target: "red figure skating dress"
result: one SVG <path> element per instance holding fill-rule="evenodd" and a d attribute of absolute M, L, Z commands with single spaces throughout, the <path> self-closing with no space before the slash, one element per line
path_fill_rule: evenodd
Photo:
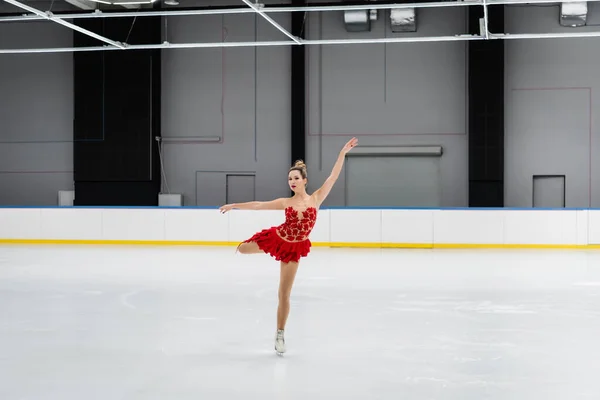
<path fill-rule="evenodd" d="M 285 210 L 285 222 L 281 225 L 262 230 L 243 242 L 243 243 L 256 242 L 259 248 L 273 257 L 278 261 L 286 262 L 298 262 L 301 257 L 307 256 L 310 251 L 311 243 L 308 237 L 314 226 L 316 221 L 317 211 L 315 207 L 310 207 L 303 211 L 299 212 L 288 206 Z M 302 214 L 302 218 L 298 217 Z"/>

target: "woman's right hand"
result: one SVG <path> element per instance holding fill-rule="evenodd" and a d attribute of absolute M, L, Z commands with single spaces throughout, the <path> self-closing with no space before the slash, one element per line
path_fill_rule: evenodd
<path fill-rule="evenodd" d="M 233 209 L 234 207 L 235 206 L 231 204 L 227 204 L 220 207 L 219 211 L 223 214 Z"/>

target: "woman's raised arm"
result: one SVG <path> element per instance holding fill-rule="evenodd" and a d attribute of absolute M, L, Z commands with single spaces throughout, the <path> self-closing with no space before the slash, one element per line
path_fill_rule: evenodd
<path fill-rule="evenodd" d="M 331 190 L 338 178 L 343 167 L 344 162 L 346 154 L 353 148 L 357 145 L 358 141 L 356 138 L 352 138 L 351 140 L 347 142 L 340 152 L 330 175 L 323 184 L 314 194 L 319 205 L 324 201 L 329 194 Z"/>

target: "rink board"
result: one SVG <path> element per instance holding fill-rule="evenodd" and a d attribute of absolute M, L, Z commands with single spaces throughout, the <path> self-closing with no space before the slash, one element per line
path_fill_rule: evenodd
<path fill-rule="evenodd" d="M 588 209 L 365 209 L 320 209 L 317 222 L 310 238 L 314 246 L 345 247 L 395 248 L 600 248 L 600 210 Z M 0 243 L 9 243 L 189 245 L 236 245 L 263 228 L 280 224 L 284 218 L 282 211 L 248 211 L 236 210 L 221 215 L 216 208 L 168 208 L 164 207 L 114 208 L 63 207 L 35 208 L 16 208 L 0 208 Z"/>

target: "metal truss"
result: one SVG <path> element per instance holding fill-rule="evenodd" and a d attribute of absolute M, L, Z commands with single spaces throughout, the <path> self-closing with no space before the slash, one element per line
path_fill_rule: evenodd
<path fill-rule="evenodd" d="M 5 2 L 30 12 L 39 17 L 46 20 L 52 21 L 59 24 L 87 35 L 109 44 L 114 47 L 121 49 L 125 49 L 125 46 L 121 43 L 114 41 L 85 29 L 66 21 L 59 17 L 55 16 L 50 13 L 46 13 L 15 0 L 4 0 Z"/>
<path fill-rule="evenodd" d="M 107 43 L 103 46 L 58 48 L 18 49 L 0 49 L 0 54 L 51 53 L 90 51 L 168 49 L 253 47 L 304 45 L 331 45 L 436 42 L 490 40 L 600 37 L 600 32 L 586 31 L 555 33 L 516 34 L 492 33 L 488 31 L 488 7 L 496 5 L 511 5 L 522 4 L 529 5 L 579 2 L 583 0 L 460 0 L 437 2 L 388 4 L 341 5 L 331 6 L 269 7 L 246 0 L 240 0 L 249 7 L 221 9 L 178 10 L 152 11 L 112 12 L 106 13 L 100 11 L 70 14 L 55 14 L 38 10 L 14 0 L 1 0 L 30 12 L 31 14 L 18 16 L 0 17 L 0 22 L 10 22 L 48 20 L 55 22 Z M 413 37 L 396 37 L 361 39 L 320 39 L 316 40 L 302 39 L 294 36 L 271 18 L 268 14 L 274 13 L 344 11 L 351 10 L 375 10 L 421 8 L 462 7 L 466 6 L 482 6 L 484 11 L 483 27 L 479 35 L 462 34 L 449 36 Z M 277 41 L 190 43 L 165 43 L 148 45 L 131 45 L 111 40 L 84 29 L 65 20 L 96 18 L 114 18 L 135 17 L 221 15 L 224 14 L 258 14 L 290 39 Z M 585 0 L 589 2 L 595 2 L 600 0 Z"/>
<path fill-rule="evenodd" d="M 302 44 L 301 39 L 294 36 L 286 30 L 280 25 L 270 17 L 258 6 L 250 2 L 250 0 L 241 0 L 246 4 L 255 12 L 261 16 L 265 19 L 277 29 L 279 30 L 291 39 L 297 44 Z"/>

